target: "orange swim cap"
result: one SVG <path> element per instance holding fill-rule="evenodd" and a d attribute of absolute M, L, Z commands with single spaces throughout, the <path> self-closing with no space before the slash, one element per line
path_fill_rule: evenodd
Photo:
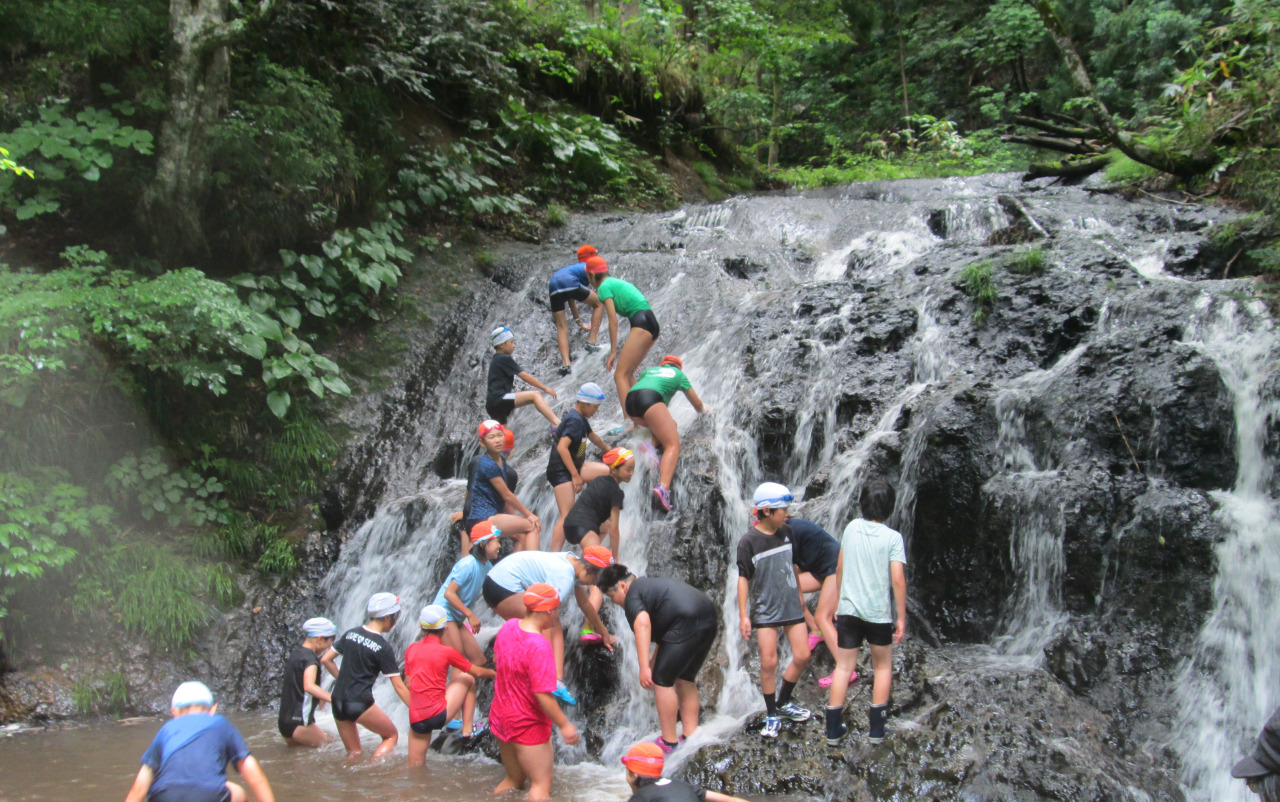
<path fill-rule="evenodd" d="M 470 531 L 470 538 L 473 544 L 482 543 L 497 537 L 501 534 L 501 530 L 496 527 L 489 521 L 481 521 L 473 526 Z"/>
<path fill-rule="evenodd" d="M 633 459 L 633 452 L 629 449 L 622 447 L 615 447 L 605 452 L 601 458 L 605 465 L 611 468 L 620 466 L 627 461 Z"/>
<path fill-rule="evenodd" d="M 585 268 L 588 274 L 596 274 L 607 273 L 609 268 L 606 261 L 602 258 L 598 256 L 592 256 L 585 261 Z"/>
<path fill-rule="evenodd" d="M 577 258 L 581 261 L 585 261 L 591 257 L 597 256 L 597 250 L 593 245 L 584 244 L 577 249 Z"/>
<path fill-rule="evenodd" d="M 508 428 L 504 427 L 504 451 L 509 451 L 514 449 L 514 432 Z"/>
<path fill-rule="evenodd" d="M 606 568 L 613 564 L 613 553 L 608 549 L 601 546 L 587 546 L 583 552 L 583 559 L 588 563 L 598 568 Z"/>
<path fill-rule="evenodd" d="M 683 364 L 680 357 L 673 355 L 667 355 L 660 361 L 660 366 L 671 365 L 681 370 Z"/>
<path fill-rule="evenodd" d="M 535 583 L 525 590 L 523 597 L 523 603 L 529 611 L 537 612 L 555 610 L 560 604 L 560 598 L 555 588 L 546 583 Z"/>
<path fill-rule="evenodd" d="M 631 747 L 621 761 L 630 771 L 638 776 L 649 777 L 661 777 L 664 764 L 664 754 L 662 750 L 657 744 L 650 742 L 642 742 Z"/>

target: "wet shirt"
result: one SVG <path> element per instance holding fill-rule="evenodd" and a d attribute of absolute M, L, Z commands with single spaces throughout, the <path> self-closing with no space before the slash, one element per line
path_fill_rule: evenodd
<path fill-rule="evenodd" d="M 560 425 L 556 428 L 553 446 L 549 457 L 548 472 L 567 471 L 558 447 L 562 438 L 569 437 L 569 451 L 576 469 L 580 470 L 585 460 L 586 451 L 592 429 L 587 418 L 575 409 L 570 409 L 562 418 Z"/>
<path fill-rule="evenodd" d="M 448 601 L 446 593 L 451 584 L 455 582 L 460 586 L 456 594 L 467 608 L 472 608 L 481 594 L 484 580 L 490 569 L 490 563 L 477 559 L 473 554 L 468 554 L 456 562 L 433 600 L 432 604 L 443 607 L 447 612 L 448 620 L 458 623 L 465 621 L 465 616 Z"/>
<path fill-rule="evenodd" d="M 471 498 L 471 506 L 467 515 L 468 520 L 485 520 L 504 509 L 505 503 L 497 490 L 492 483 L 492 479 L 499 478 L 506 480 L 507 475 L 503 467 L 486 453 L 477 460 L 475 471 L 472 475 L 470 488 Z"/>
<path fill-rule="evenodd" d="M 786 525 L 792 543 L 794 563 L 801 571 L 824 577 L 836 572 L 840 550 L 840 544 L 835 537 L 813 522 L 803 518 L 792 517 Z"/>
<path fill-rule="evenodd" d="M 605 475 L 596 478 L 586 484 L 565 518 L 565 523 L 598 532 L 599 525 L 610 519 L 614 506 L 621 509 L 624 503 L 624 494 L 622 489 L 611 476 Z"/>
<path fill-rule="evenodd" d="M 504 396 L 513 392 L 515 376 L 524 371 L 510 354 L 500 353 L 495 353 L 491 359 L 488 372 L 486 404 L 492 404 L 502 400 Z"/>
<path fill-rule="evenodd" d="M 638 381 L 632 386 L 631 390 L 649 389 L 658 392 L 664 403 L 669 404 L 676 392 L 690 390 L 692 386 L 686 375 L 680 369 L 668 365 L 648 368 L 641 375 Z"/>
<path fill-rule="evenodd" d="M 785 528 L 769 536 L 751 526 L 739 541 L 737 559 L 739 575 L 749 581 L 748 615 L 754 625 L 784 625 L 804 620 L 793 565 L 792 545 Z"/>
<path fill-rule="evenodd" d="M 378 676 L 393 677 L 401 674 L 393 649 L 387 640 L 380 634 L 361 627 L 357 627 L 348 631 L 332 646 L 343 658 L 331 695 L 335 699 L 373 704 L 373 685 Z"/>
<path fill-rule="evenodd" d="M 190 798 L 205 798 L 225 788 L 227 763 L 237 764 L 249 756 L 250 751 L 243 738 L 233 725 L 220 715 L 205 713 L 190 713 L 173 718 L 164 724 L 142 756 L 140 763 L 150 768 L 155 776 L 149 790 L 150 797 L 167 790 L 176 797 L 182 797 L 181 789 L 188 789 Z"/>
<path fill-rule="evenodd" d="M 891 623 L 895 621 L 891 601 L 890 562 L 906 563 L 905 550 L 901 534 L 883 524 L 862 519 L 856 519 L 848 524 L 842 535 L 841 544 L 844 557 L 840 596 L 837 614 L 855 616 L 871 623 Z"/>
<path fill-rule="evenodd" d="M 654 782 L 643 786 L 630 797 L 628 802 L 705 802 L 706 794 L 704 789 L 697 788 L 684 781 L 666 778 L 660 778 Z"/>
<path fill-rule="evenodd" d="M 713 637 L 720 612 L 708 596 L 684 582 L 671 578 L 641 577 L 633 581 L 625 598 L 623 608 L 629 624 L 634 628 L 635 620 L 641 612 L 647 612 L 651 623 L 653 642 L 673 644 L 704 637 Z"/>
<path fill-rule="evenodd" d="M 576 583 L 576 575 L 573 567 L 568 560 L 568 554 L 564 552 L 523 551 L 514 553 L 503 558 L 493 567 L 488 576 L 495 583 L 506 590 L 522 592 L 532 585 L 540 582 L 552 585 L 557 591 L 562 603 L 572 596 Z"/>
<path fill-rule="evenodd" d="M 494 693 L 489 713 L 489 722 L 494 735 L 504 741 L 525 745 L 544 744 L 550 738 L 552 722 L 539 705 L 534 693 L 553 693 L 557 686 L 554 655 L 550 642 L 539 633 L 521 630 L 518 619 L 510 619 L 501 627 L 494 640 L 494 669 L 496 673 Z"/>
<path fill-rule="evenodd" d="M 589 286 L 585 263 L 579 263 L 561 268 L 554 272 L 549 283 L 549 294 L 553 295 L 562 292 L 574 290 L 581 286 Z"/>
<path fill-rule="evenodd" d="M 314 723 L 314 713 L 318 699 L 311 697 L 310 710 L 304 715 L 308 696 L 303 687 L 304 672 L 309 666 L 317 667 L 316 680 L 318 685 L 320 677 L 321 665 L 318 657 L 312 650 L 303 646 L 297 646 L 287 660 L 283 679 L 278 721 L 283 724 L 309 725 Z"/>
<path fill-rule="evenodd" d="M 617 313 L 624 317 L 630 317 L 638 312 L 651 309 L 647 300 L 641 292 L 632 284 L 626 281 L 611 276 L 604 279 L 596 290 L 597 296 L 602 302 L 610 298 L 614 299 L 614 306 Z"/>
<path fill-rule="evenodd" d="M 430 718 L 446 708 L 445 689 L 450 665 L 464 672 L 469 671 L 472 665 L 462 654 L 455 649 L 443 644 L 438 636 L 429 635 L 410 645 L 405 653 L 405 676 L 410 693 L 410 722 L 418 722 Z"/>

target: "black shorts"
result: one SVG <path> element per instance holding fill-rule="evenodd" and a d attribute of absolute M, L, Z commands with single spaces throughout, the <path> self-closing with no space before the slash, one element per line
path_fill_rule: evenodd
<path fill-rule="evenodd" d="M 864 640 L 871 646 L 891 646 L 893 642 L 894 623 L 872 623 L 851 615 L 838 615 L 836 619 L 836 626 L 839 649 L 854 649 L 859 648 Z"/>
<path fill-rule="evenodd" d="M 354 722 L 375 704 L 373 700 L 344 700 L 333 698 L 331 704 L 334 721 L 345 721 Z"/>
<path fill-rule="evenodd" d="M 812 565 L 798 565 L 802 573 L 806 572 L 811 574 L 820 584 L 828 577 L 837 573 L 839 553 L 839 548 L 833 550 L 832 554 L 826 556 L 816 564 Z"/>
<path fill-rule="evenodd" d="M 231 798 L 229 789 L 225 785 L 220 789 L 212 789 L 201 787 L 177 785 L 167 787 L 151 793 L 147 796 L 148 802 L 228 802 Z"/>
<path fill-rule="evenodd" d="M 416 722 L 411 722 L 410 726 L 413 732 L 423 735 L 426 735 L 433 731 L 442 729 L 447 722 L 447 708 L 441 710 L 436 714 L 426 719 Z"/>
<path fill-rule="evenodd" d="M 304 726 L 304 723 L 293 720 L 286 720 L 280 719 L 278 722 L 278 730 L 283 738 L 291 739 L 295 730 L 300 727 Z"/>
<path fill-rule="evenodd" d="M 514 399 L 501 398 L 499 399 L 486 402 L 486 412 L 490 418 L 505 426 L 511 414 L 515 408 L 515 403 Z"/>
<path fill-rule="evenodd" d="M 563 484 L 572 482 L 572 477 L 564 466 L 561 460 L 557 459 L 556 463 L 549 464 L 545 474 L 547 480 L 553 488 Z"/>
<path fill-rule="evenodd" d="M 632 315 L 628 318 L 631 328 L 644 330 L 650 333 L 655 341 L 659 338 L 660 328 L 656 317 L 651 310 L 642 310 Z"/>
<path fill-rule="evenodd" d="M 659 643 L 652 673 L 653 684 L 663 687 L 672 687 L 677 679 L 693 682 L 708 655 L 716 636 L 717 629 L 712 625 L 691 638 L 677 643 Z"/>
<path fill-rule="evenodd" d="M 629 391 L 624 402 L 624 411 L 628 417 L 642 419 L 646 411 L 657 403 L 665 403 L 659 391 L 643 388 Z"/>
<path fill-rule="evenodd" d="M 515 595 L 518 591 L 510 590 L 500 585 L 490 578 L 486 576 L 482 585 L 482 595 L 486 603 L 491 610 L 496 610 L 497 606 L 511 596 Z"/>
<path fill-rule="evenodd" d="M 598 531 L 596 527 L 587 527 L 577 523 L 573 523 L 566 521 L 563 526 L 564 537 L 566 541 L 575 546 L 580 544 L 584 536 L 589 532 Z"/>
<path fill-rule="evenodd" d="M 585 286 L 580 285 L 572 289 L 559 291 L 550 295 L 551 312 L 555 313 L 564 311 L 569 301 L 584 302 L 590 297 L 592 290 Z"/>

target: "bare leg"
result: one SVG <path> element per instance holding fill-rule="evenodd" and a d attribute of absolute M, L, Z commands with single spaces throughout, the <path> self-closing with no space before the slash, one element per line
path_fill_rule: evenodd
<path fill-rule="evenodd" d="M 245 791 L 242 787 L 235 783 L 228 781 L 225 784 L 230 796 L 230 802 L 247 802 L 247 795 Z"/>
<path fill-rule="evenodd" d="M 506 774 L 504 779 L 494 790 L 492 794 L 496 795 L 523 788 L 527 779 L 517 755 L 515 744 L 498 739 L 502 764 Z"/>
<path fill-rule="evenodd" d="M 871 645 L 869 647 L 871 654 L 874 677 L 872 695 L 872 705 L 881 705 L 889 703 L 892 677 L 892 646 L 879 646 Z"/>
<path fill-rule="evenodd" d="M 555 325 L 558 345 L 562 360 L 562 365 L 567 366 L 571 365 L 570 364 L 568 328 L 566 314 L 564 310 L 553 312 L 553 318 Z"/>
<path fill-rule="evenodd" d="M 836 666 L 832 676 L 832 683 L 829 690 L 828 707 L 843 707 L 846 700 L 849 681 L 857 662 L 858 648 L 846 649 L 837 647 L 835 651 L 836 659 Z"/>
<path fill-rule="evenodd" d="M 839 599 L 839 576 L 833 573 L 822 581 L 821 588 L 815 615 L 817 625 L 829 650 L 833 655 L 838 642 L 838 635 L 835 628 L 835 617 Z"/>
<path fill-rule="evenodd" d="M 596 344 L 598 339 L 598 334 L 602 320 L 604 311 L 604 306 L 599 300 L 595 292 L 593 290 L 585 302 L 592 308 L 591 321 L 589 328 L 588 342 L 592 344 Z"/>
<path fill-rule="evenodd" d="M 445 633 L 442 637 L 442 642 L 460 652 L 473 664 L 482 666 L 486 665 L 485 653 L 479 647 L 474 635 L 459 623 L 450 621 L 446 625 Z"/>
<path fill-rule="evenodd" d="M 398 732 L 394 724 L 389 717 L 379 706 L 375 704 L 367 710 L 357 719 L 357 723 L 382 738 L 382 741 L 373 753 L 373 759 L 381 758 L 390 752 L 395 746 L 398 740 Z"/>
<path fill-rule="evenodd" d="M 362 748 L 359 733 L 355 722 L 347 721 L 335 721 L 338 732 L 346 751 L 348 759 L 359 758 L 362 754 Z"/>
<path fill-rule="evenodd" d="M 550 551 L 557 552 L 562 550 L 564 542 L 564 520 L 575 500 L 576 496 L 572 482 L 564 482 L 553 487 L 553 492 L 559 512 L 559 516 L 553 529 Z"/>
<path fill-rule="evenodd" d="M 680 720 L 684 737 L 689 738 L 697 731 L 699 724 L 700 700 L 696 684 L 693 682 L 677 678 L 675 685 L 675 690 L 679 703 Z"/>
<path fill-rule="evenodd" d="M 645 424 L 662 447 L 662 454 L 660 464 L 660 483 L 666 490 L 670 491 L 680 452 L 680 443 L 678 427 L 666 404 L 658 403 L 646 410 L 644 417 Z"/>
<path fill-rule="evenodd" d="M 549 628 L 542 633 L 548 638 L 552 645 L 556 667 L 556 676 L 558 681 L 563 681 L 564 675 L 564 655 L 565 651 L 563 625 L 557 616 Z"/>
<path fill-rule="evenodd" d="M 777 651 L 778 627 L 759 627 L 755 629 L 760 656 L 761 675 L 760 679 L 762 692 L 767 695 L 773 695 L 776 690 L 776 673 L 778 661 Z"/>
<path fill-rule="evenodd" d="M 455 669 L 446 691 L 446 718 L 451 720 L 457 717 L 458 713 L 462 712 L 462 726 L 460 734 L 464 736 L 470 736 L 473 731 L 475 700 L 475 678 L 468 673 L 460 672 Z"/>
<path fill-rule="evenodd" d="M 807 627 L 802 623 L 797 623 L 785 627 L 785 633 L 792 651 L 792 659 L 783 675 L 784 680 L 792 683 L 796 683 L 810 661 L 810 651 L 808 645 Z"/>
<path fill-rule="evenodd" d="M 410 729 L 409 733 L 408 750 L 408 766 L 413 767 L 425 765 L 425 757 L 430 745 L 432 733 L 429 731 L 424 735 Z"/>
<path fill-rule="evenodd" d="M 500 530 L 502 536 L 512 539 L 516 545 L 516 550 L 538 550 L 538 533 L 529 520 L 521 516 L 504 513 L 498 513 L 486 519 Z"/>
<path fill-rule="evenodd" d="M 553 748 L 550 740 L 542 744 L 534 745 L 514 745 L 515 751 L 522 773 L 529 778 L 530 785 L 526 800 L 540 800 L 549 799 L 553 775 Z"/>
<path fill-rule="evenodd" d="M 295 729 L 291 737 L 285 740 L 289 746 L 312 747 L 320 747 L 327 741 L 327 734 L 317 725 L 313 724 L 308 726 L 300 726 Z"/>
<path fill-rule="evenodd" d="M 537 391 L 522 391 L 514 394 L 514 406 L 518 408 L 532 404 L 553 426 L 558 426 L 560 422 L 559 417 L 555 415 L 542 394 Z"/>
<path fill-rule="evenodd" d="M 678 741 L 677 725 L 679 713 L 679 702 L 678 693 L 675 687 L 667 687 L 654 685 L 655 700 L 660 724 L 662 739 L 668 743 L 674 744 Z"/>
<path fill-rule="evenodd" d="M 624 403 L 627 394 L 635 380 L 634 374 L 652 346 L 654 340 L 651 334 L 646 330 L 633 328 L 629 332 L 618 356 L 615 372 L 615 382 L 620 403 Z"/>

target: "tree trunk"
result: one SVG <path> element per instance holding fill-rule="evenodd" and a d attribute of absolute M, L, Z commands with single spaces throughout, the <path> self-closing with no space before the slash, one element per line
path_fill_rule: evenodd
<path fill-rule="evenodd" d="M 904 117 L 909 117 L 910 113 L 908 91 L 908 85 L 905 70 L 905 47 L 901 30 L 899 30 L 898 41 L 900 76 L 904 109 Z"/>
<path fill-rule="evenodd" d="M 778 145 L 777 139 L 778 121 L 781 111 L 782 99 L 782 83 L 779 75 L 775 74 L 773 78 L 773 97 L 769 136 L 769 142 L 767 160 L 767 169 L 770 174 L 776 169 Z"/>

